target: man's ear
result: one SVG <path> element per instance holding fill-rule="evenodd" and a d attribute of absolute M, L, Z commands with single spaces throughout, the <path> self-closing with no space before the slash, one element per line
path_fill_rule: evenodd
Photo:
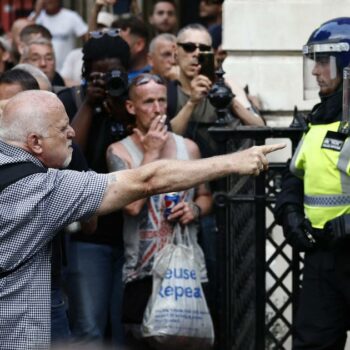
<path fill-rule="evenodd" d="M 10 53 L 7 51 L 5 51 L 2 56 L 2 60 L 3 62 L 7 62 L 10 61 Z"/>
<path fill-rule="evenodd" d="M 138 53 L 144 51 L 146 47 L 146 43 L 144 39 L 142 38 L 137 38 L 136 42 L 135 40 L 133 47 L 134 45 L 134 50 Z"/>
<path fill-rule="evenodd" d="M 134 105 L 132 101 L 128 99 L 129 100 L 126 100 L 125 104 L 126 110 L 127 110 L 129 114 L 135 115 L 135 110 Z"/>
<path fill-rule="evenodd" d="M 30 153 L 37 156 L 41 155 L 43 151 L 42 144 L 42 138 L 38 135 L 34 133 L 30 133 L 27 137 L 27 146 L 29 150 Z"/>

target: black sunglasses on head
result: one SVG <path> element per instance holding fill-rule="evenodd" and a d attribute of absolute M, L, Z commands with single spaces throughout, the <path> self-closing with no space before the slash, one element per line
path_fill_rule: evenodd
<path fill-rule="evenodd" d="M 197 48 L 198 48 L 200 52 L 211 51 L 211 46 L 209 45 L 197 43 L 190 42 L 186 42 L 184 43 L 177 43 L 177 45 L 183 48 L 185 52 L 190 53 L 194 52 Z"/>

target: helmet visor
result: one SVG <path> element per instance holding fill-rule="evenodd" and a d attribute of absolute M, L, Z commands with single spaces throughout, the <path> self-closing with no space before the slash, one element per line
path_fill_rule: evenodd
<path fill-rule="evenodd" d="M 336 56 L 328 53 L 311 53 L 313 54 L 304 55 L 303 60 L 303 70 L 304 100 L 317 99 L 321 91 L 322 93 L 323 85 L 326 83 L 331 85 L 331 86 L 335 84 L 338 79 L 339 75 L 337 71 Z M 334 84 L 331 82 L 334 81 Z"/>
<path fill-rule="evenodd" d="M 304 45 L 303 50 L 304 59 L 303 65 L 304 87 L 304 100 L 314 99 L 318 97 L 318 93 L 325 94 L 331 93 L 339 83 L 342 73 L 337 68 L 337 57 L 339 58 L 343 55 L 348 53 L 350 48 L 348 42 L 340 42 L 336 43 L 330 43 L 314 44 Z"/>

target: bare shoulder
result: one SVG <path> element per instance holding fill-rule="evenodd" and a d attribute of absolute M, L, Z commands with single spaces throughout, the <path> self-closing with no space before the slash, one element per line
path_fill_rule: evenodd
<path fill-rule="evenodd" d="M 114 171 L 123 170 L 131 168 L 131 158 L 128 152 L 121 142 L 116 142 L 112 144 L 107 148 L 106 157 L 109 171 Z"/>
<path fill-rule="evenodd" d="M 186 138 L 184 138 L 185 143 L 186 147 L 191 159 L 197 159 L 201 158 L 201 156 L 200 151 L 198 146 L 195 142 L 190 139 Z"/>
<path fill-rule="evenodd" d="M 109 145 L 107 149 L 107 151 L 108 153 L 119 154 L 123 152 L 125 150 L 126 152 L 124 145 L 123 147 L 122 142 L 118 141 L 120 142 L 115 142 Z"/>

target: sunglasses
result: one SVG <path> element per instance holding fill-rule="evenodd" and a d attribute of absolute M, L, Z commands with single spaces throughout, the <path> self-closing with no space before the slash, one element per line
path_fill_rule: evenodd
<path fill-rule="evenodd" d="M 200 52 L 211 51 L 211 46 L 209 45 L 201 44 L 190 42 L 186 42 L 184 43 L 177 43 L 178 46 L 182 47 L 184 51 L 188 53 L 192 53 L 198 48 Z"/>
<path fill-rule="evenodd" d="M 102 36 L 107 35 L 111 37 L 116 37 L 120 35 L 120 28 L 114 28 L 112 29 L 108 29 L 97 31 L 93 31 L 89 32 L 90 39 L 91 38 L 98 39 L 104 37 Z"/>
<path fill-rule="evenodd" d="M 134 78 L 131 82 L 129 86 L 137 86 L 144 85 L 152 81 L 156 82 L 156 83 L 161 85 L 165 85 L 165 82 L 163 78 L 158 75 L 155 74 L 143 73 Z"/>

